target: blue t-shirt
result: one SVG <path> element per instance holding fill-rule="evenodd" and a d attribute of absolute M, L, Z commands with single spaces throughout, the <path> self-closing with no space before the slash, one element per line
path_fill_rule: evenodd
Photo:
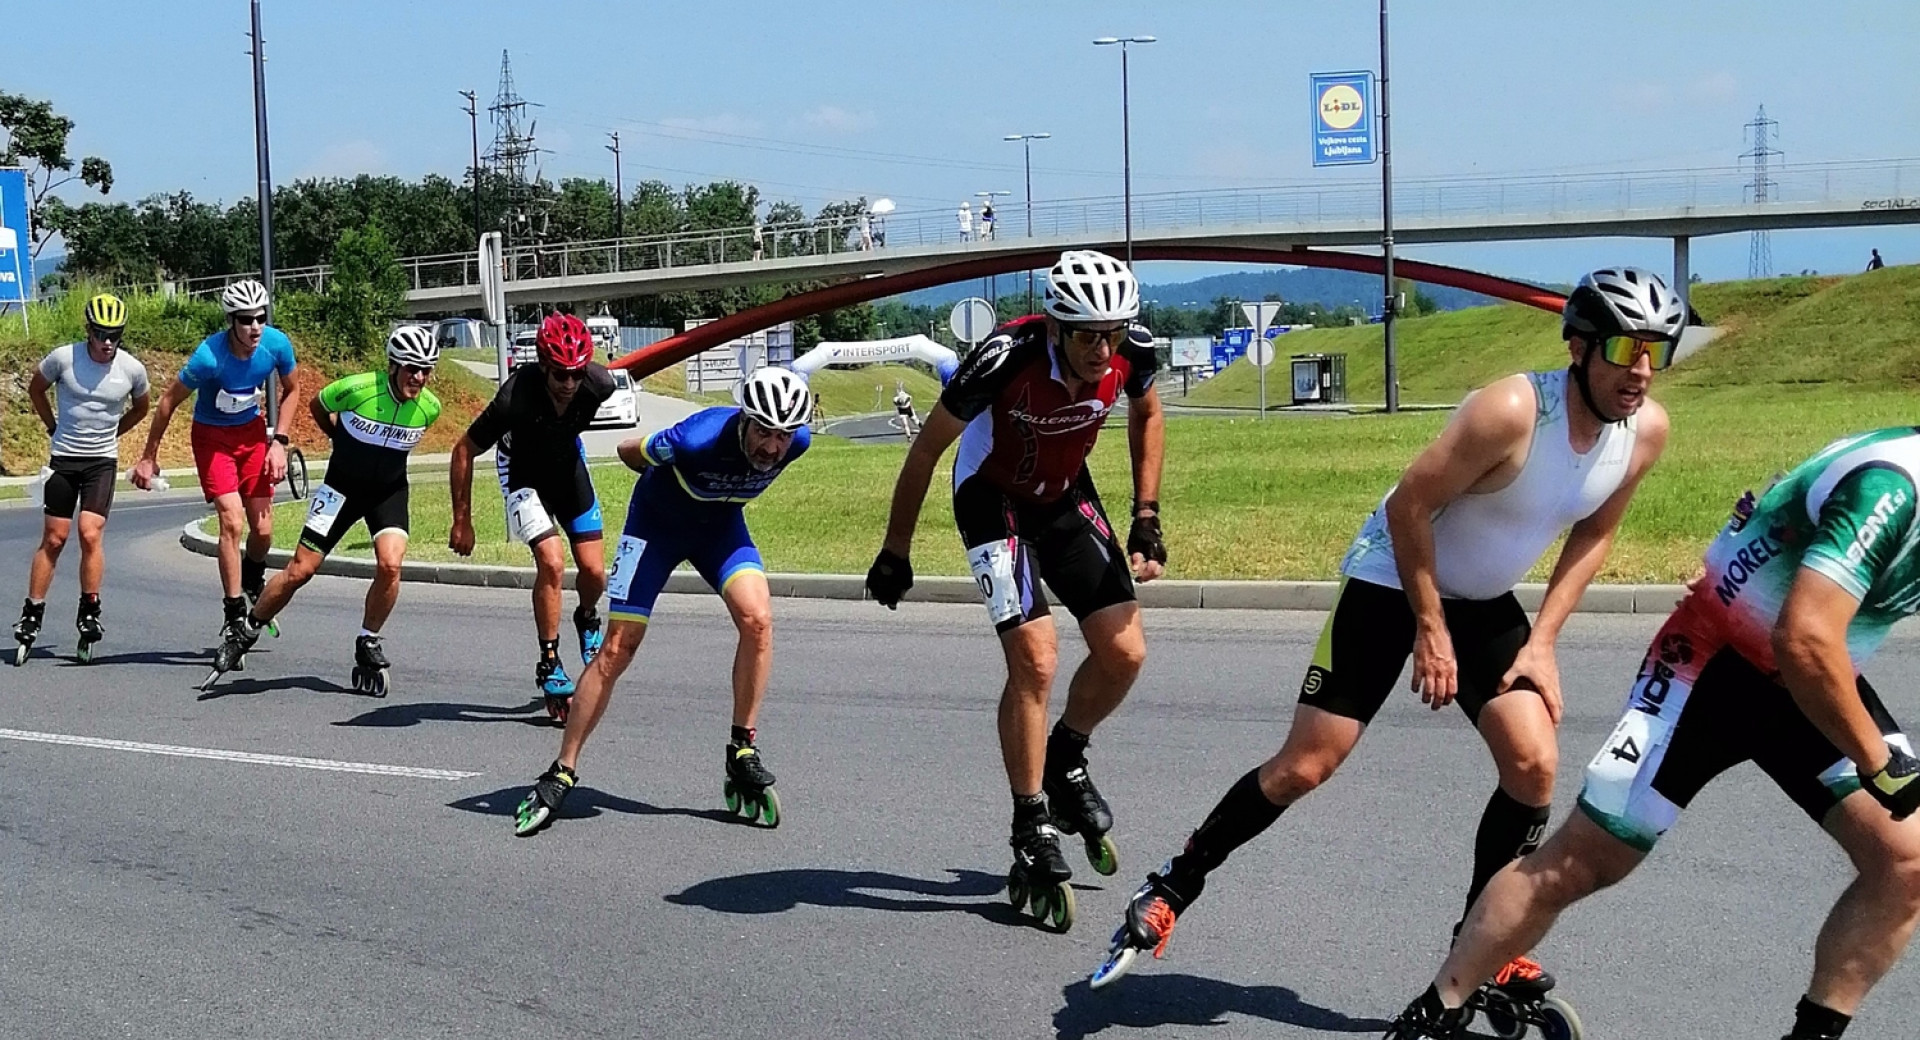
<path fill-rule="evenodd" d="M 229 330 L 223 330 L 208 337 L 197 346 L 180 373 L 180 382 L 196 392 L 194 422 L 215 426 L 237 426 L 249 424 L 262 414 L 262 390 L 270 372 L 277 371 L 284 380 L 296 366 L 293 345 L 283 332 L 270 326 L 263 329 L 261 340 L 251 355 L 244 360 L 233 356 L 228 347 Z"/>
<path fill-rule="evenodd" d="M 634 506 L 684 514 L 690 504 L 738 507 L 763 493 L 787 466 L 800 457 L 810 445 L 810 432 L 805 426 L 796 431 L 784 460 L 765 472 L 755 469 L 742 446 L 742 412 L 737 406 L 707 408 L 646 439 L 642 450 L 649 465 L 634 491 Z"/>

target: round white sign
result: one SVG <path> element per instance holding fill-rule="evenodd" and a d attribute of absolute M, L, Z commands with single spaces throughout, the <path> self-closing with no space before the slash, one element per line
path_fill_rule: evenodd
<path fill-rule="evenodd" d="M 1252 363 L 1263 368 L 1271 364 L 1275 355 L 1275 347 L 1272 340 L 1255 338 L 1249 346 L 1247 356 Z"/>
<path fill-rule="evenodd" d="M 956 304 L 950 315 L 950 327 L 953 333 L 960 341 L 972 344 L 981 342 L 990 336 L 996 324 L 996 316 L 992 306 L 984 299 L 975 297 L 963 300 Z"/>

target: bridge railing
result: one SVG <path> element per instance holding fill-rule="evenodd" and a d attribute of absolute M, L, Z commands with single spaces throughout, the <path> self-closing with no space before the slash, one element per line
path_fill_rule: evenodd
<path fill-rule="evenodd" d="M 1027 237 L 1026 205 L 1011 203 L 999 208 L 990 233 L 975 212 L 965 235 L 956 210 L 898 212 L 881 216 L 754 226 L 590 241 L 509 246 L 503 257 L 508 281 L 843 254 L 861 251 L 967 245 Z M 1473 178 L 1408 178 L 1395 182 L 1396 222 L 1585 218 L 1741 205 L 1752 201 L 1752 171 L 1736 166 L 1675 170 Z M 1143 194 L 1133 196 L 1134 233 L 1229 227 L 1305 229 L 1366 227 L 1379 221 L 1379 183 L 1351 176 L 1331 183 Z M 1782 165 L 1771 170 L 1765 201 L 1777 203 L 1841 203 L 1898 208 L 1920 208 L 1920 158 Z M 1032 235 L 1053 238 L 1120 238 L 1126 222 L 1120 196 L 1040 201 L 1032 205 Z M 411 290 L 478 286 L 477 258 L 472 252 L 402 259 Z M 275 271 L 276 286 L 323 290 L 330 270 L 325 265 Z M 243 274 L 191 280 L 180 288 L 191 293 L 214 293 Z"/>

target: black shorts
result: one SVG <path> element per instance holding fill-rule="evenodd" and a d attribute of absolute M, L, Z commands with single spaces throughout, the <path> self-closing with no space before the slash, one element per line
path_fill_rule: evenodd
<path fill-rule="evenodd" d="M 1713 612 L 1700 610 L 1697 596 L 1683 602 L 1656 637 L 1637 676 L 1620 721 L 1588 766 L 1578 804 L 1586 815 L 1618 839 L 1648 852 L 1706 784 L 1733 766 L 1751 760 L 1816 823 L 1861 785 L 1854 764 L 1805 716 L 1785 687 L 1719 638 Z M 1883 736 L 1903 749 L 1912 747 L 1865 677 L 1855 677 L 1858 696 Z"/>
<path fill-rule="evenodd" d="M 342 491 L 334 486 L 330 479 L 310 491 L 308 515 L 299 543 L 323 555 L 329 554 L 355 524 L 364 520 L 370 537 L 375 539 L 384 532 L 397 531 L 403 535 L 410 534 L 409 485 L 405 480 L 389 486 L 372 488 L 349 486 Z"/>
<path fill-rule="evenodd" d="M 1051 613 L 1041 579 L 1078 621 L 1112 605 L 1136 600 L 1129 560 L 1117 540 L 1088 475 L 1083 468 L 1074 488 L 1052 503 L 1039 504 L 1012 498 L 990 481 L 978 475 L 967 478 L 954 492 L 953 511 L 968 561 L 997 632 L 1003 633 Z"/>
<path fill-rule="evenodd" d="M 1323 628 L 1299 696 L 1299 702 L 1366 724 L 1370 722 L 1393 692 L 1414 646 L 1417 624 L 1405 592 L 1348 577 L 1342 584 L 1335 604 Z M 1443 599 L 1443 609 L 1457 665 L 1457 702 L 1474 723 L 1482 709 L 1495 695 L 1501 680 L 1530 636 L 1530 620 L 1511 592 L 1491 600 Z"/>
<path fill-rule="evenodd" d="M 505 446 L 496 446 L 496 471 L 507 507 L 509 536 L 531 545 L 562 531 L 573 542 L 600 540 L 603 535 L 603 517 L 582 445 L 574 457 L 557 459 L 551 467 L 533 468 L 523 460 L 517 466 Z M 531 532 L 516 529 L 516 494 L 528 491 L 534 495 L 538 508 L 521 510 L 522 523 L 538 525 L 534 517 L 542 513 L 550 519 L 553 530 L 521 537 Z"/>
<path fill-rule="evenodd" d="M 44 511 L 47 516 L 68 519 L 75 518 L 76 510 L 96 514 L 104 518 L 109 514 L 114 496 L 117 473 L 117 459 L 104 457 L 53 456 L 48 465 L 52 471 L 45 483 L 43 493 Z"/>

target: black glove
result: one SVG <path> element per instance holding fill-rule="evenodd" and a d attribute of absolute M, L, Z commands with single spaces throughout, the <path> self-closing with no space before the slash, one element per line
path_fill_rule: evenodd
<path fill-rule="evenodd" d="M 874 600 L 890 609 L 895 609 L 903 596 L 913 585 L 913 573 L 911 563 L 907 558 L 882 547 L 867 575 L 866 588 Z"/>
<path fill-rule="evenodd" d="M 1889 744 L 1890 760 L 1882 770 L 1864 779 L 1863 788 L 1892 814 L 1895 820 L 1903 820 L 1920 808 L 1920 760 Z"/>
<path fill-rule="evenodd" d="M 1149 561 L 1165 564 L 1167 557 L 1158 514 L 1146 516 L 1136 516 L 1132 521 L 1126 545 L 1128 557 L 1138 555 Z"/>

